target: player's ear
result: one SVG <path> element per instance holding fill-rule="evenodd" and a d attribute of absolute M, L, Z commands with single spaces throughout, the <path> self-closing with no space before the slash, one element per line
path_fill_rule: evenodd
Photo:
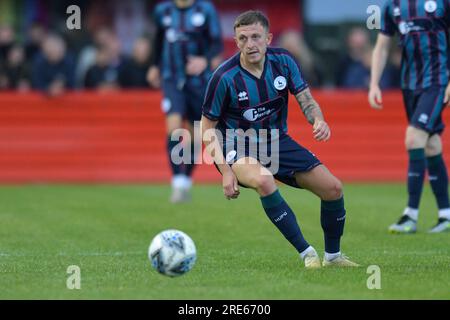
<path fill-rule="evenodd" d="M 236 34 L 233 39 L 234 39 L 237 47 L 239 48 L 239 45 L 238 40 Z"/>
<path fill-rule="evenodd" d="M 267 45 L 270 45 L 273 39 L 273 35 L 272 33 L 268 33 L 267 36 Z"/>

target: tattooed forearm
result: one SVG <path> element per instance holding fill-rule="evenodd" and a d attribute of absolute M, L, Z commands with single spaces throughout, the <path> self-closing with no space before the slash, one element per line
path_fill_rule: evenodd
<path fill-rule="evenodd" d="M 296 98 L 306 118 L 310 124 L 314 124 L 314 123 L 316 119 L 323 120 L 324 118 L 320 107 L 316 101 L 314 99 L 311 94 L 310 90 L 307 88 L 301 92 L 296 95 Z"/>

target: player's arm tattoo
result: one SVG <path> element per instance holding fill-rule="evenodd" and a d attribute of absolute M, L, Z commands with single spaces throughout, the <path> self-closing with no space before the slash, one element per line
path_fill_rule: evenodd
<path fill-rule="evenodd" d="M 302 91 L 295 96 L 300 106 L 303 113 L 310 124 L 314 124 L 314 123 L 316 119 L 323 120 L 324 118 L 320 107 L 313 97 L 308 87 L 306 89 Z"/>

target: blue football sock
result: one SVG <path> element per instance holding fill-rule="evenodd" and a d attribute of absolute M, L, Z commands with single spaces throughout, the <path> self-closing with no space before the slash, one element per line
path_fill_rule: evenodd
<path fill-rule="evenodd" d="M 448 186 L 448 177 L 446 165 L 441 154 L 435 156 L 427 158 L 428 170 L 430 183 L 438 205 L 438 209 L 445 209 L 450 207 L 449 201 Z"/>
<path fill-rule="evenodd" d="M 189 177 L 191 177 L 194 169 L 195 167 L 195 147 L 194 143 L 191 143 L 190 149 L 191 157 L 190 163 L 185 164 L 185 174 Z"/>
<path fill-rule="evenodd" d="M 284 200 L 278 190 L 270 195 L 261 198 L 262 204 L 267 215 L 270 219 L 292 245 L 296 248 L 299 253 L 303 252 L 309 245 L 302 235 L 301 231 L 296 219 L 295 215 L 288 205 Z"/>
<path fill-rule="evenodd" d="M 184 173 L 184 164 L 177 164 L 173 163 L 171 155 L 173 148 L 181 142 L 177 141 L 172 141 L 170 136 L 169 135 L 167 142 L 167 147 L 168 159 L 172 170 L 172 174 L 175 175 L 177 175 L 181 173 Z M 182 150 L 180 153 L 180 157 L 182 157 Z"/>
<path fill-rule="evenodd" d="M 321 225 L 324 232 L 325 248 L 325 253 L 336 253 L 340 251 L 340 239 L 343 234 L 345 222 L 345 218 L 346 212 L 344 205 L 344 199 L 342 196 L 340 199 L 331 201 L 321 201 Z"/>
<path fill-rule="evenodd" d="M 426 169 L 426 163 L 425 152 L 423 148 L 418 149 L 414 149 L 408 150 L 409 156 L 408 181 L 408 196 L 409 194 L 408 203 L 408 207 L 414 209 L 418 209 L 423 188 L 425 171 Z"/>

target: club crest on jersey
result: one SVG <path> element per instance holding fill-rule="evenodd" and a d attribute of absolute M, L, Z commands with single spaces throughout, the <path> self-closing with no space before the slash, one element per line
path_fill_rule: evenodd
<path fill-rule="evenodd" d="M 425 11 L 429 13 L 431 13 L 435 12 L 437 8 L 437 4 L 435 0 L 428 0 L 430 1 L 426 1 L 424 7 L 425 7 Z"/>
<path fill-rule="evenodd" d="M 277 90 L 282 90 L 286 88 L 287 83 L 286 78 L 282 76 L 278 76 L 274 81 L 274 85 Z"/>
<path fill-rule="evenodd" d="M 238 101 L 242 101 L 249 100 L 247 92 L 243 91 L 241 92 L 239 92 L 238 95 Z"/>
<path fill-rule="evenodd" d="M 205 22 L 205 16 L 201 13 L 199 12 L 192 15 L 191 22 L 193 26 L 198 27 L 202 26 Z"/>
<path fill-rule="evenodd" d="M 395 7 L 393 10 L 393 16 L 397 16 L 396 17 L 401 15 L 401 11 L 399 7 Z"/>

